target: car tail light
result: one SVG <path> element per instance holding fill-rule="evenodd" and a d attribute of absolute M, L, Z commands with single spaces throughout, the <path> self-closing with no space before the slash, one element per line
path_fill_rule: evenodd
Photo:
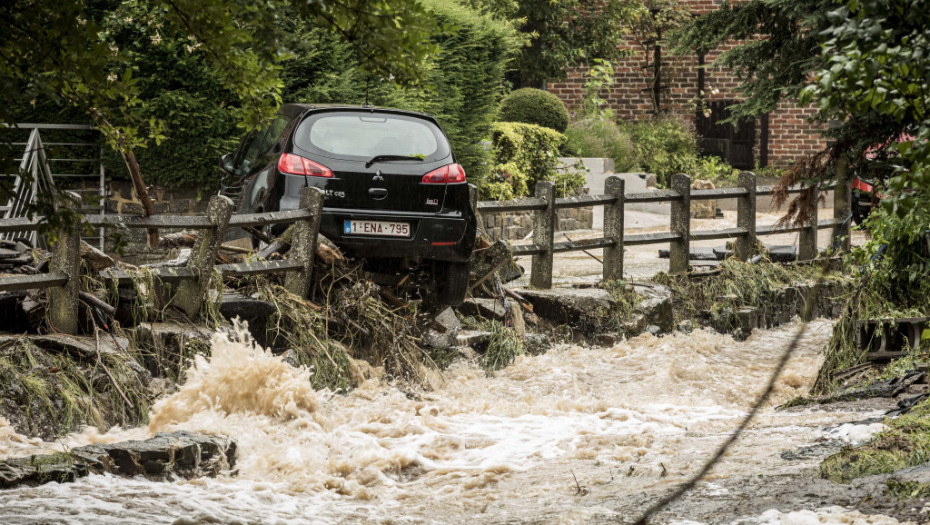
<path fill-rule="evenodd" d="M 442 184 L 455 183 L 462 183 L 466 181 L 464 169 L 461 165 L 454 163 L 439 168 L 424 175 L 422 179 L 422 183 Z"/>
<path fill-rule="evenodd" d="M 309 159 L 293 154 L 286 153 L 281 155 L 278 164 L 278 170 L 283 173 L 297 175 L 332 178 L 335 174 L 328 168 Z"/>
<path fill-rule="evenodd" d="M 856 177 L 852 184 L 852 189 L 857 189 L 864 192 L 869 193 L 873 192 L 873 186 L 861 180 L 860 178 Z"/>

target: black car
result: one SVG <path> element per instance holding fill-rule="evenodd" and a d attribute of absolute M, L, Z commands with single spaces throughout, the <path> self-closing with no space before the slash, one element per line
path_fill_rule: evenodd
<path fill-rule="evenodd" d="M 469 190 L 463 168 L 456 162 L 449 141 L 436 120 L 428 115 L 402 110 L 368 107 L 286 104 L 272 123 L 243 137 L 235 153 L 222 156 L 220 166 L 235 180 L 240 180 L 239 211 L 245 213 L 296 209 L 301 189 L 312 186 L 322 189 L 325 195 L 321 231 L 348 255 L 366 259 L 366 263 L 379 269 L 426 269 L 437 303 L 456 305 L 464 300 L 468 281 L 467 262 L 476 242 L 476 218 L 469 199 Z"/>

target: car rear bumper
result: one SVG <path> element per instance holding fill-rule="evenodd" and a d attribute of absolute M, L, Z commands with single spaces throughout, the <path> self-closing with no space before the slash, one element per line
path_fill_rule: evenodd
<path fill-rule="evenodd" d="M 474 247 L 476 235 L 475 218 L 458 212 L 424 214 L 335 208 L 324 208 L 320 228 L 321 232 L 349 255 L 355 257 L 396 258 L 413 258 L 457 262 L 466 262 Z M 346 220 L 360 220 L 404 222 L 410 224 L 410 237 L 394 237 L 345 233 Z"/>

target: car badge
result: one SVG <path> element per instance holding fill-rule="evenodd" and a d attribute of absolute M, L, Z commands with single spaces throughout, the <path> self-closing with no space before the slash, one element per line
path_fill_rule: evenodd
<path fill-rule="evenodd" d="M 372 179 L 372 181 L 384 181 L 384 179 L 380 170 L 378 170 Z"/>

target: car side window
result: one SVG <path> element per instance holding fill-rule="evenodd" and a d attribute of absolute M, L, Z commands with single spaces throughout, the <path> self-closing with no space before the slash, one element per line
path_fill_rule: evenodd
<path fill-rule="evenodd" d="M 244 174 L 248 174 L 257 158 L 266 153 L 278 139 L 286 127 L 290 119 L 280 116 L 267 125 L 252 132 L 245 139 L 235 163 L 235 168 Z"/>

